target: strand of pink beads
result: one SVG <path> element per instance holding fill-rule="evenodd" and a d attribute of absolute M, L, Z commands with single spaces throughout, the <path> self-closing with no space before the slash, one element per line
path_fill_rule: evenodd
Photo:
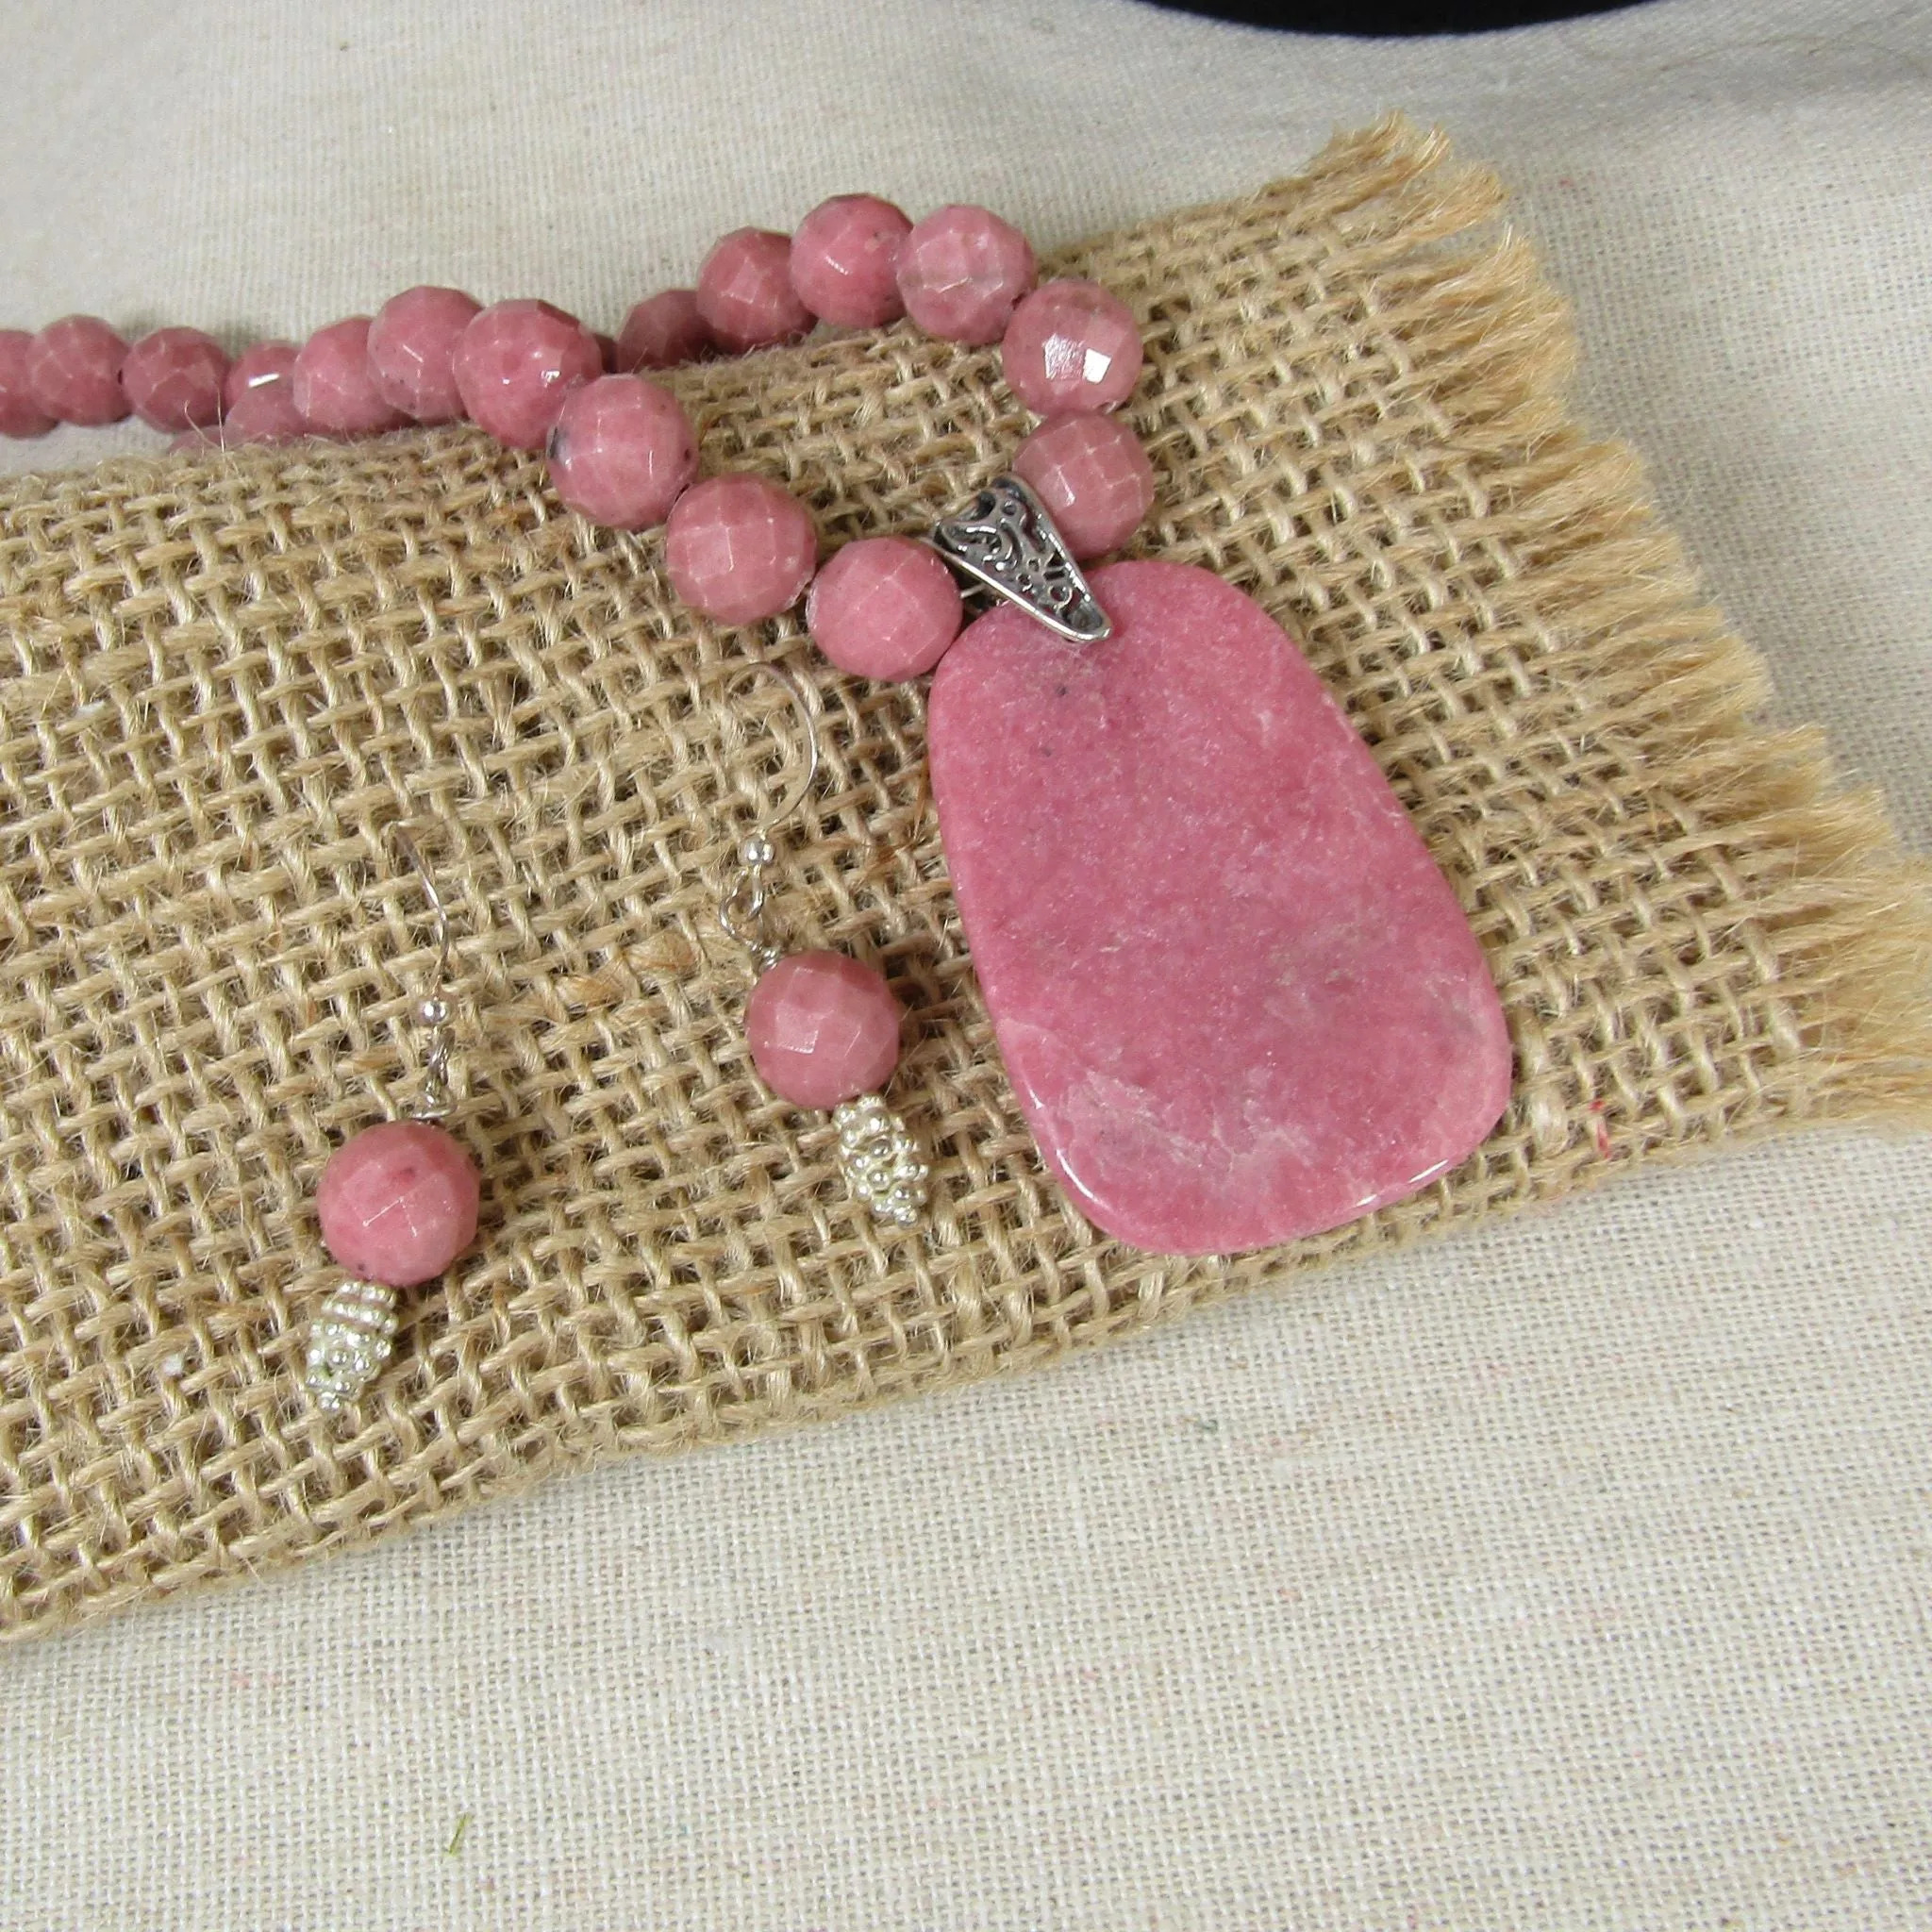
<path fill-rule="evenodd" d="M 0 330 L 0 435 L 32 438 L 60 422 L 100 425 L 133 414 L 189 447 L 319 435 L 351 438 L 468 418 L 508 447 L 546 451 L 552 483 L 563 505 L 599 524 L 635 532 L 663 524 L 666 575 L 689 608 L 724 625 L 756 625 L 806 600 L 807 625 L 825 657 L 853 675 L 895 681 L 931 671 L 961 628 L 962 597 L 948 565 L 926 545 L 894 535 L 852 541 L 820 569 L 818 535 L 808 508 L 778 483 L 748 474 L 698 478 L 697 439 L 677 398 L 641 372 L 799 341 L 817 324 L 871 329 L 906 318 L 932 336 L 972 346 L 999 342 L 1003 375 L 1015 397 L 1042 421 L 1016 450 L 1010 467 L 1042 503 L 1074 557 L 1083 562 L 1122 546 L 1144 520 L 1154 496 L 1153 468 L 1134 433 L 1111 413 L 1132 393 L 1143 358 L 1133 315 L 1104 287 L 1070 278 L 1035 286 L 1035 257 L 1023 233 L 981 207 L 948 205 L 916 223 L 884 199 L 853 193 L 820 204 L 791 236 L 746 226 L 723 237 L 705 258 L 692 290 L 667 290 L 635 306 L 612 341 L 546 302 L 515 299 L 484 307 L 458 290 L 422 286 L 318 331 L 305 343 L 258 342 L 231 363 L 214 339 L 191 328 L 160 328 L 130 344 L 98 317 L 68 316 L 33 334 Z M 879 1016 L 897 1008 L 875 970 L 831 953 L 808 953 L 771 968 L 754 998 L 750 1041 L 759 1074 L 781 1097 L 809 1108 L 881 1087 L 896 1062 L 896 1033 Z"/>

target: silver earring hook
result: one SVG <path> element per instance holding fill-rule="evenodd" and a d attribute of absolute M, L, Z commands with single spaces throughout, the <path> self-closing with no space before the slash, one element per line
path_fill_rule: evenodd
<path fill-rule="evenodd" d="M 449 980 L 451 964 L 451 941 L 448 915 L 432 871 L 423 857 L 408 822 L 391 823 L 388 829 L 391 841 L 397 847 L 417 874 L 431 911 L 433 936 L 437 950 L 435 974 L 437 988 L 440 991 Z"/>
<path fill-rule="evenodd" d="M 423 1093 L 413 1117 L 432 1121 L 444 1119 L 456 1104 L 449 1073 L 453 1038 L 448 990 L 452 976 L 452 943 L 448 912 L 432 871 L 423 856 L 410 823 L 398 821 L 389 825 L 387 837 L 415 872 L 430 909 L 436 955 L 433 982 L 415 1008 L 413 1019 L 425 1030 Z"/>
<path fill-rule="evenodd" d="M 807 749 L 806 770 L 775 809 L 758 819 L 753 831 L 738 846 L 739 867 L 719 904 L 719 920 L 726 934 L 745 947 L 761 972 L 775 963 L 784 954 L 767 930 L 766 911 L 769 899 L 763 874 L 776 858 L 770 833 L 801 808 L 816 783 L 822 760 L 817 726 L 804 685 L 792 671 L 763 658 L 753 658 L 741 668 L 770 675 L 787 691 L 803 725 Z"/>
<path fill-rule="evenodd" d="M 777 681 L 791 698 L 802 726 L 807 749 L 807 768 L 776 809 L 758 822 L 758 829 L 766 834 L 798 811 L 816 783 L 822 761 L 817 725 L 804 684 L 791 670 L 763 658 L 754 658 L 744 667 L 752 672 L 765 674 Z"/>

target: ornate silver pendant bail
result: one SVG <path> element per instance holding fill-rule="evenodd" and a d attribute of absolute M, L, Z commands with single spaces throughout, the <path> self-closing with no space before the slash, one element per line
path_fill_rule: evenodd
<path fill-rule="evenodd" d="M 1005 600 L 1009 601 L 1063 638 L 1075 642 L 1097 642 L 1110 635 L 1111 625 L 1066 542 L 1040 500 L 1017 475 L 1004 475 L 995 478 L 960 515 L 937 523 L 928 541 L 956 571 Z"/>

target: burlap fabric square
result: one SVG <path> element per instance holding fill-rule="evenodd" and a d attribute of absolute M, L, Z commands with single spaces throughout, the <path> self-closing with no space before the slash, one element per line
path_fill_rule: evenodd
<path fill-rule="evenodd" d="M 1588 1187 L 1641 1162 L 1796 1122 L 1932 1118 L 1931 915 L 1874 798 L 1835 791 L 1815 737 L 1761 729 L 1762 668 L 1705 604 L 1624 450 L 1588 440 L 1565 411 L 1568 323 L 1524 243 L 1496 229 L 1498 184 L 1397 122 L 1336 142 L 1306 174 L 1253 196 L 1094 240 L 1053 264 L 1101 278 L 1143 319 L 1151 365 L 1132 411 L 1161 480 L 1141 552 L 1207 565 L 1254 593 L 1307 644 L 1454 882 L 1487 949 L 1514 1030 L 1515 1101 L 1480 1153 L 1429 1192 L 1319 1240 L 1230 1260 L 1163 1260 L 1098 1239 L 1046 1180 L 1007 1089 L 953 910 L 924 775 L 922 691 L 844 679 L 786 622 L 751 636 L 695 623 L 662 587 L 657 540 L 616 537 L 559 510 L 536 463 L 464 429 L 149 462 L 11 484 L 0 497 L 0 1577 L 8 1633 L 363 1540 L 622 1450 L 682 1448 L 1040 1360 L 1334 1257 Z M 929 1228 L 885 1237 L 848 1201 L 824 1120 L 778 1105 L 751 1074 L 740 1026 L 749 971 L 714 914 L 737 840 L 800 756 L 783 695 L 741 669 L 761 649 L 816 689 L 827 762 L 813 835 L 790 844 L 778 929 L 879 962 L 910 1013 L 896 1097 L 935 1160 Z M 297 1388 L 307 1322 L 334 1280 L 310 1207 L 321 1164 L 344 1134 L 409 1104 L 420 1074 L 403 1018 L 431 960 L 418 894 L 384 847 L 397 819 L 428 820 L 458 940 L 464 1135 L 485 1174 L 484 1235 L 443 1283 L 408 1297 L 395 1360 L 350 1423 L 321 1417 Z M 777 475 L 812 504 L 826 540 L 923 528 L 1000 469 L 1024 429 L 994 358 L 893 329 L 679 373 L 709 464 Z"/>

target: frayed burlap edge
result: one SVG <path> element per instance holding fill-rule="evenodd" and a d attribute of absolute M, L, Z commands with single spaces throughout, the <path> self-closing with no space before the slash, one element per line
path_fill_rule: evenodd
<path fill-rule="evenodd" d="M 1091 242 L 1058 261 L 1118 289 L 1146 325 L 1151 368 L 1132 412 L 1162 478 L 1158 518 L 1138 549 L 1216 568 L 1276 612 L 1345 702 L 1461 896 L 1496 972 L 1517 1046 L 1516 1100 L 1495 1136 L 1461 1171 L 1415 1199 L 1295 1248 L 1217 1263 L 1142 1257 L 1095 1238 L 1043 1179 L 1005 1089 L 953 914 L 923 777 L 921 693 L 856 686 L 819 664 L 789 621 L 752 640 L 691 622 L 662 591 L 656 549 L 561 514 L 534 463 L 459 430 L 24 478 L 0 494 L 0 738 L 4 1218 L 0 1240 L 0 1625 L 17 1637 L 117 1603 L 341 1546 L 619 1452 L 709 1441 L 1040 1360 L 1334 1256 L 1569 1192 L 1637 1165 L 1809 1120 L 1921 1124 L 1932 1116 L 1932 912 L 1873 794 L 1835 791 L 1818 734 L 1760 729 L 1763 667 L 1705 604 L 1627 450 L 1586 438 L 1566 411 L 1571 330 L 1487 172 L 1446 166 L 1444 142 L 1394 121 L 1336 142 L 1297 179 Z M 843 1198 L 822 1124 L 775 1105 L 749 1074 L 737 1024 L 746 978 L 712 911 L 750 801 L 786 779 L 761 729 L 784 711 L 733 669 L 757 643 L 810 677 L 828 716 L 819 837 L 790 852 L 783 929 L 879 960 L 913 1014 L 897 1095 L 936 1156 L 931 1233 L 884 1239 Z M 303 1327 L 330 1279 L 308 1202 L 329 1146 L 410 1094 L 413 1067 L 394 1024 L 426 956 L 417 907 L 383 863 L 382 826 L 407 812 L 442 823 L 470 1026 L 463 1129 L 487 1173 L 486 1230 L 474 1255 L 410 1307 L 394 1365 L 347 1428 L 324 1424 L 295 1391 Z M 951 350 L 903 328 L 680 373 L 711 466 L 764 469 L 811 501 L 827 540 L 924 525 L 998 468 L 1024 427 L 988 353 Z"/>

